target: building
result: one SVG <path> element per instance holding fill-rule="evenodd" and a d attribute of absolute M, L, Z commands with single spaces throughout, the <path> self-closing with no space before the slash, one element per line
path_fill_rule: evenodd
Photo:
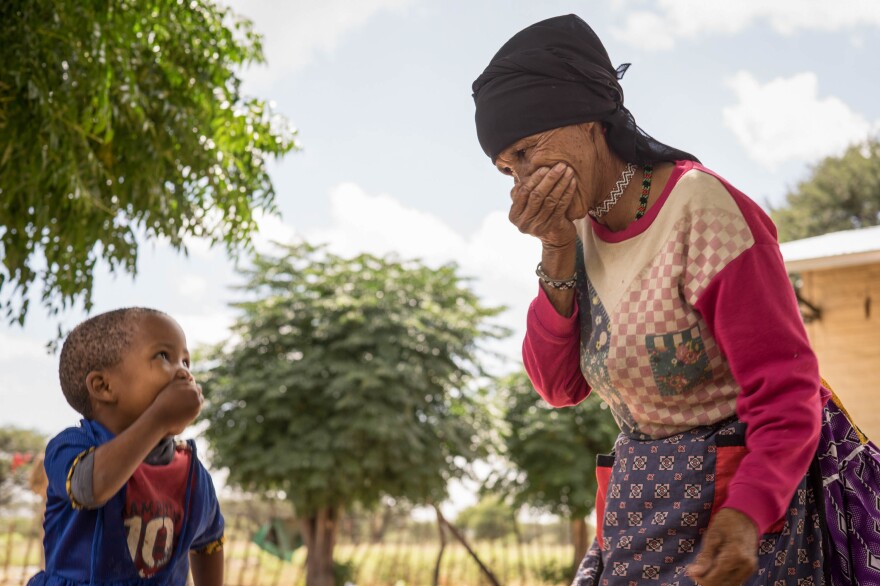
<path fill-rule="evenodd" d="M 818 357 L 821 373 L 840 398 L 855 422 L 869 438 L 880 441 L 880 226 L 832 233 L 782 244 L 782 253 L 789 273 L 796 275 L 796 290 L 809 337 Z"/>

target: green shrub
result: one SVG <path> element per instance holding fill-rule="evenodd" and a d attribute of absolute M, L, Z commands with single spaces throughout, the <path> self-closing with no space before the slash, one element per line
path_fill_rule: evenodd
<path fill-rule="evenodd" d="M 344 586 L 348 583 L 356 583 L 357 569 L 355 565 L 352 561 L 340 562 L 333 561 L 333 567 L 334 581 L 337 586 Z"/>
<path fill-rule="evenodd" d="M 545 583 L 562 584 L 569 584 L 575 572 L 570 564 L 560 560 L 548 560 L 536 568 L 536 572 L 540 579 Z"/>

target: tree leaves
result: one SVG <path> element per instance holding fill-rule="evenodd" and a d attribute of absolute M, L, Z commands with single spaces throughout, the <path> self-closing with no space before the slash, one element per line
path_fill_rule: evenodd
<path fill-rule="evenodd" d="M 495 389 L 498 399 L 504 406 L 503 454 L 513 468 L 490 478 L 486 485 L 487 489 L 511 496 L 515 507 L 526 505 L 553 513 L 568 519 L 583 518 L 594 508 L 597 485 L 595 474 L 596 454 L 611 452 L 619 430 L 609 410 L 595 397 L 589 397 L 576 407 L 556 409 L 549 406 L 534 389 L 525 372 L 520 372 L 498 382 Z"/>
<path fill-rule="evenodd" d="M 114 271 L 136 273 L 139 238 L 165 238 L 176 250 L 184 249 L 184 237 L 201 237 L 234 253 L 248 246 L 256 210 L 274 211 L 274 192 L 266 168 L 267 160 L 296 149 L 295 132 L 262 101 L 241 96 L 237 68 L 262 60 L 261 42 L 247 21 L 208 1 L 140 0 L 81 2 L 70 0 L 11 0 L 0 3 L 0 174 L 0 253 L 5 282 L 0 284 L 1 301 L 8 319 L 24 323 L 31 283 L 42 280 L 41 302 L 52 315 L 78 301 L 90 308 L 94 266 L 100 258 Z"/>
<path fill-rule="evenodd" d="M 278 256 L 257 255 L 251 267 L 243 271 L 242 301 L 235 304 L 241 313 L 233 327 L 236 339 L 208 353 L 213 365 L 203 380 L 207 403 L 202 415 L 210 424 L 206 435 L 215 453 L 214 463 L 230 470 L 230 481 L 252 489 L 284 491 L 299 511 L 307 514 L 321 508 L 360 503 L 371 507 L 384 495 L 422 503 L 442 501 L 448 480 L 466 473 L 457 460 L 471 461 L 485 453 L 483 434 L 488 430 L 487 413 L 472 383 L 482 372 L 475 357 L 481 340 L 506 335 L 506 331 L 487 323 L 501 309 L 483 307 L 462 282 L 454 265 L 431 269 L 419 263 L 365 255 L 345 259 L 306 244 L 282 247 Z"/>
<path fill-rule="evenodd" d="M 797 189 L 786 196 L 786 206 L 771 211 L 771 217 L 777 226 L 781 242 L 825 234 L 831 232 L 880 225 L 880 139 L 875 138 L 864 143 L 851 146 L 841 157 L 827 157 L 813 168 L 810 178 L 798 185 Z"/>

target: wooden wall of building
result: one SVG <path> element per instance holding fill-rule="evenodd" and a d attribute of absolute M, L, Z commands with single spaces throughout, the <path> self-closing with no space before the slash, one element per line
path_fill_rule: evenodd
<path fill-rule="evenodd" d="M 821 373 L 840 398 L 858 426 L 874 441 L 880 440 L 880 263 L 848 267 L 802 272 L 801 296 L 822 309 L 821 319 L 807 324 L 807 331 L 819 359 Z"/>

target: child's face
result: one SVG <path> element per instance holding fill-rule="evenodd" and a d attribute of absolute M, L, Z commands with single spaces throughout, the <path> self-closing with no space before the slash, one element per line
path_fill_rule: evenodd
<path fill-rule="evenodd" d="M 190 357 L 183 331 L 173 319 L 160 314 L 147 314 L 137 320 L 131 344 L 120 363 L 106 371 L 107 380 L 117 397 L 114 416 L 122 429 L 127 428 L 148 408 L 163 389 L 176 378 L 194 379 L 190 373 Z"/>

